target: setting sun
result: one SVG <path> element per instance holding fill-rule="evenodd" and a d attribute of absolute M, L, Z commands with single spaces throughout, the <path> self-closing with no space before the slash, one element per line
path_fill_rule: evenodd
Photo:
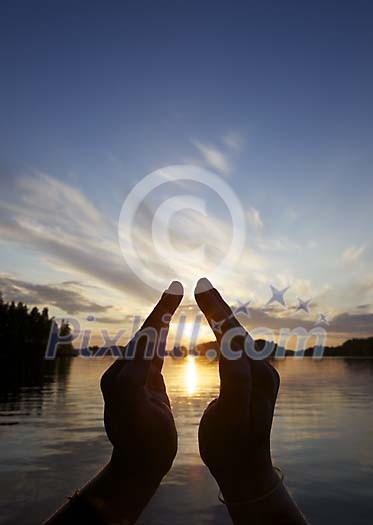
<path fill-rule="evenodd" d="M 196 344 L 214 339 L 212 332 L 208 324 L 203 320 L 199 323 L 198 320 L 194 320 L 183 322 L 177 318 L 175 321 L 171 323 L 170 334 L 170 340 L 174 343 L 178 340 L 180 344 L 184 345 L 188 347 L 193 346 Z"/>

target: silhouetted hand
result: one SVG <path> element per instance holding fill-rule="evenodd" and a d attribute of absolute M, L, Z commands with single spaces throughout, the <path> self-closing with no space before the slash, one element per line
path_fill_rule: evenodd
<path fill-rule="evenodd" d="M 116 478 L 142 479 L 144 485 L 152 484 L 157 485 L 170 468 L 177 451 L 177 434 L 162 374 L 163 358 L 157 354 L 164 352 L 169 321 L 182 299 L 183 289 L 181 284 L 174 282 L 170 287 L 172 294 L 166 291 L 135 337 L 126 348 L 124 360 L 117 360 L 102 376 L 101 387 L 105 403 L 104 421 L 107 434 L 114 448 L 111 462 Z M 153 350 L 155 355 L 153 359 L 146 358 Z"/>
<path fill-rule="evenodd" d="M 248 501 L 260 496 L 271 490 L 278 480 L 272 465 L 270 449 L 270 435 L 274 409 L 280 382 L 278 372 L 267 362 L 250 359 L 244 350 L 244 337 L 250 337 L 244 330 L 218 292 L 212 286 L 207 279 L 201 279 L 197 285 L 195 293 L 196 300 L 210 325 L 215 331 L 217 340 L 221 346 L 224 335 L 231 329 L 235 329 L 242 334 L 235 337 L 232 342 L 231 349 L 241 354 L 239 358 L 234 360 L 227 359 L 221 352 L 219 357 L 220 389 L 219 397 L 209 404 L 202 417 L 199 429 L 199 445 L 201 457 L 217 481 L 226 501 Z"/>
<path fill-rule="evenodd" d="M 137 475 L 141 471 L 145 471 L 148 478 L 151 474 L 158 478 L 164 476 L 171 466 L 177 447 L 177 434 L 162 374 L 163 359 L 156 355 L 151 360 L 144 357 L 144 352 L 150 352 L 158 344 L 164 347 L 168 328 L 168 322 L 182 299 L 182 289 L 180 284 L 179 295 L 165 293 L 132 341 L 127 346 L 124 359 L 116 361 L 104 374 L 101 379 L 101 387 L 105 403 L 104 421 L 107 434 L 113 446 L 113 461 L 119 470 L 123 466 L 129 475 Z M 160 341 L 161 330 L 164 335 Z M 163 321 L 168 315 L 168 321 Z M 133 359 L 128 358 L 132 353 Z"/>
<path fill-rule="evenodd" d="M 171 466 L 177 451 L 177 433 L 161 371 L 169 323 L 183 296 L 183 288 L 180 282 L 174 281 L 162 296 L 160 300 L 139 331 L 125 349 L 123 359 L 116 360 L 101 378 L 101 387 L 105 403 L 104 418 L 106 432 L 113 446 L 112 457 L 108 464 L 80 491 L 80 495 L 63 506 L 47 521 L 48 525 L 71 523 L 134 523 L 158 487 L 163 477 L 167 473 Z"/>

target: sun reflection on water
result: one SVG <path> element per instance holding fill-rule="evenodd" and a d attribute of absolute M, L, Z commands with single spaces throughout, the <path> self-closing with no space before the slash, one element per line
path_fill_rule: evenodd
<path fill-rule="evenodd" d="M 187 394 L 191 395 L 195 393 L 197 388 L 197 372 L 195 360 L 195 356 L 189 355 L 188 354 L 185 369 L 185 387 Z"/>

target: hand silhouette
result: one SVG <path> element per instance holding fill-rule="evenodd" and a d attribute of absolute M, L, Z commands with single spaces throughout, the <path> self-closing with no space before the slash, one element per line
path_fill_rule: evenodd
<path fill-rule="evenodd" d="M 113 446 L 111 461 L 95 482 L 87 486 L 82 493 L 101 512 L 103 519 L 114 520 L 126 518 L 134 522 L 158 487 L 160 482 L 171 466 L 177 451 L 177 433 L 161 370 L 163 363 L 162 353 L 166 342 L 169 321 L 180 303 L 183 295 L 183 286 L 175 280 L 166 291 L 137 334 L 125 349 L 123 359 L 116 360 L 101 378 L 101 388 L 105 402 L 104 421 L 107 435 Z M 149 352 L 155 356 L 148 360 Z"/>
<path fill-rule="evenodd" d="M 117 360 L 104 374 L 101 379 L 101 387 L 105 403 L 104 421 L 107 434 L 113 446 L 112 464 L 120 478 L 122 465 L 128 477 L 138 476 L 143 471 L 146 480 L 159 482 L 171 467 L 177 448 L 177 434 L 162 374 L 163 359 L 158 355 L 157 348 L 160 353 L 165 344 L 169 321 L 180 303 L 183 293 L 182 284 L 174 282 L 164 294 L 135 337 L 127 346 L 123 360 Z M 154 359 L 144 358 L 144 352 L 154 351 Z M 128 354 L 134 354 L 134 359 L 128 359 Z"/>
<path fill-rule="evenodd" d="M 231 349 L 241 355 L 236 359 L 229 359 L 221 353 L 219 357 L 220 389 L 219 397 L 209 404 L 202 417 L 199 429 L 199 445 L 201 457 L 218 483 L 226 501 L 247 501 L 267 493 L 276 483 L 278 478 L 272 466 L 270 447 L 270 435 L 274 410 L 280 381 L 277 371 L 267 362 L 250 359 L 244 350 L 244 337 L 250 337 L 244 330 L 218 292 L 207 279 L 202 279 L 198 282 L 195 292 L 195 298 L 211 327 L 215 329 L 217 340 L 221 345 L 225 334 L 231 329 L 235 329 L 242 334 L 235 337 L 232 342 Z"/>

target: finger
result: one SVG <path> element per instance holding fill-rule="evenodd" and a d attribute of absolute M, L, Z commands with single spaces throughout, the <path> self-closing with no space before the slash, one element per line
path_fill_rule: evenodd
<path fill-rule="evenodd" d="M 132 363 L 134 357 L 138 360 L 142 362 L 146 348 L 146 335 L 151 336 L 152 326 L 154 330 L 153 335 L 158 341 L 158 337 L 161 329 L 167 326 L 167 323 L 163 320 L 167 318 L 167 314 L 171 317 L 180 303 L 183 296 L 183 288 L 180 282 L 173 281 L 168 288 L 163 294 L 161 298 L 138 332 L 128 344 L 124 353 L 123 359 L 118 359 L 107 369 L 102 378 L 100 386 L 108 388 L 113 381 L 123 369 L 130 361 Z M 138 383 L 142 375 L 146 375 L 147 369 L 145 365 L 145 370 L 137 370 L 137 367 L 131 367 L 140 377 Z M 163 359 L 154 359 L 155 363 L 160 371 L 163 363 Z M 141 330 L 143 337 L 140 341 L 140 334 Z M 148 364 L 149 366 L 150 361 L 148 358 Z M 157 344 L 157 341 L 153 344 Z"/>
<path fill-rule="evenodd" d="M 156 346 L 154 354 L 153 363 L 160 371 L 162 367 L 167 337 L 169 329 L 169 324 L 173 315 L 178 307 L 183 297 L 183 285 L 178 281 L 173 281 L 168 288 L 163 294 L 161 298 L 142 326 L 139 332 L 146 332 L 149 330 L 153 331 L 153 334 L 156 339 Z M 144 348 L 141 344 L 138 349 L 138 357 L 140 358 L 144 356 Z"/>
<path fill-rule="evenodd" d="M 161 298 L 138 332 L 129 344 L 129 353 L 133 358 L 132 367 L 131 382 L 136 386 L 145 386 L 151 365 L 154 365 L 160 373 L 163 362 L 163 354 L 170 321 L 181 301 L 183 296 L 183 286 L 177 281 L 173 281 L 169 287 L 163 294 Z"/>
<path fill-rule="evenodd" d="M 183 295 L 183 287 L 181 283 L 177 281 L 173 281 L 168 288 L 162 295 L 159 301 L 143 324 L 139 331 L 140 332 L 149 328 L 155 329 L 158 333 L 163 328 L 167 328 L 171 319 L 182 299 Z"/>
<path fill-rule="evenodd" d="M 207 279 L 200 279 L 197 284 L 195 292 L 195 296 L 197 303 L 206 317 L 211 327 L 214 327 L 217 322 L 221 323 L 218 333 L 214 332 L 220 344 L 224 343 L 224 336 L 229 336 L 228 331 L 233 330 L 238 336 L 233 337 L 230 346 L 230 350 L 241 351 L 240 357 L 236 358 L 233 353 L 229 355 L 222 347 L 219 357 L 219 368 L 221 383 L 220 398 L 229 400 L 236 399 L 241 399 L 248 400 L 252 387 L 252 379 L 250 363 L 244 351 L 244 338 L 248 335 L 235 317 L 227 304 Z"/>
<path fill-rule="evenodd" d="M 209 324 L 213 330 L 218 341 L 220 342 L 224 334 L 229 330 L 233 328 L 242 328 L 229 306 L 222 298 L 217 290 L 212 285 L 208 279 L 202 278 L 197 283 L 195 290 L 195 298 L 198 305 L 205 316 Z"/>

